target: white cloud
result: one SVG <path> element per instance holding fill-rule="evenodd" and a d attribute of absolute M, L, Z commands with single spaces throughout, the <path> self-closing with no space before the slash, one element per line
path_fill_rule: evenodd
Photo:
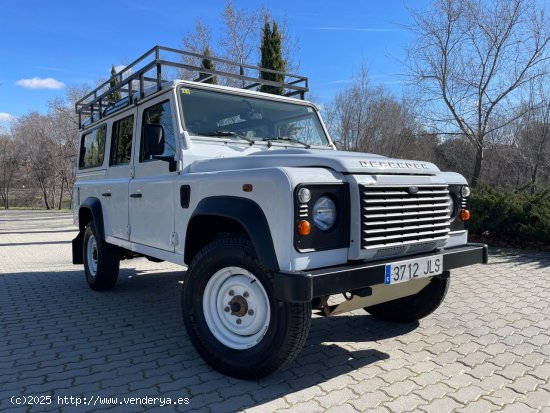
<path fill-rule="evenodd" d="M 65 84 L 53 78 L 42 78 L 34 77 L 30 79 L 21 79 L 16 81 L 16 85 L 26 88 L 31 89 L 61 89 L 65 87 Z"/>
<path fill-rule="evenodd" d="M 16 118 L 12 115 L 8 113 L 4 112 L 0 112 L 0 122 L 9 122 L 15 119 Z"/>
<path fill-rule="evenodd" d="M 4 112 L 0 112 L 0 134 L 7 133 L 9 132 L 11 122 L 15 120 L 14 116 L 8 113 Z"/>
<path fill-rule="evenodd" d="M 117 65 L 119 66 L 115 66 L 115 69 L 116 73 L 117 73 L 124 69 L 125 67 L 126 69 L 126 65 Z"/>

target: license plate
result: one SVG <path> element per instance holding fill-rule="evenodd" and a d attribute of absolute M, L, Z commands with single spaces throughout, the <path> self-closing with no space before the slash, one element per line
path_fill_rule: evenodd
<path fill-rule="evenodd" d="M 437 255 L 428 257 L 390 263 L 385 265 L 385 284 L 395 284 L 408 281 L 412 279 L 425 277 L 429 277 L 443 273 L 443 255 Z"/>

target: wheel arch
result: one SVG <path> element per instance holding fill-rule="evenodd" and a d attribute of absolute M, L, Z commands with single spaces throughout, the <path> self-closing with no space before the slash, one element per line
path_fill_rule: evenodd
<path fill-rule="evenodd" d="M 76 238 L 72 242 L 72 248 L 73 264 L 83 264 L 83 245 L 84 231 L 89 221 L 92 221 L 95 227 L 96 232 L 101 240 L 105 240 L 104 229 L 104 223 L 101 203 L 98 198 L 93 197 L 89 197 L 81 203 L 78 213 L 79 232 Z"/>
<path fill-rule="evenodd" d="M 184 262 L 189 264 L 198 251 L 218 234 L 223 232 L 239 233 L 249 237 L 260 260 L 269 270 L 278 271 L 279 267 L 269 226 L 264 213 L 260 206 L 252 200 L 246 198 L 226 196 L 207 197 L 200 201 L 192 215 L 187 228 L 185 241 Z"/>

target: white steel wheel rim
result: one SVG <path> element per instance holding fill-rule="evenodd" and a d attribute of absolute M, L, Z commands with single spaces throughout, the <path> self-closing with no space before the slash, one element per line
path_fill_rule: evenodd
<path fill-rule="evenodd" d="M 98 253 L 97 243 L 96 239 L 94 235 L 90 235 L 88 239 L 87 246 L 87 259 L 88 269 L 92 277 L 95 277 L 97 273 Z"/>
<path fill-rule="evenodd" d="M 270 322 L 270 308 L 268 296 L 260 281 L 251 272 L 239 267 L 225 267 L 214 274 L 206 285 L 202 300 L 204 317 L 211 332 L 219 342 L 230 348 L 238 350 L 248 349 L 259 343 L 266 333 Z"/>

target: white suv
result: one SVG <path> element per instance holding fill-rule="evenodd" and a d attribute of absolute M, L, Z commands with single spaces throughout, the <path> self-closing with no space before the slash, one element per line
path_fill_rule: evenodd
<path fill-rule="evenodd" d="M 189 266 L 182 291 L 183 320 L 192 343 L 206 361 L 221 372 L 248 380 L 263 377 L 289 364 L 301 350 L 308 335 L 312 308 L 327 316 L 363 308 L 378 319 L 405 322 L 421 319 L 435 310 L 443 300 L 449 284 L 450 269 L 487 261 L 487 246 L 467 243 L 470 191 L 462 175 L 443 172 L 431 163 L 390 159 L 378 155 L 337 151 L 313 103 L 288 96 L 305 96 L 308 78 L 283 73 L 284 83 L 182 64 L 181 56 L 201 56 L 157 46 L 78 102 L 76 108 L 81 120 L 80 147 L 74 193 L 74 217 L 80 231 L 73 243 L 73 263 L 83 263 L 88 283 L 93 290 L 109 290 L 116 284 L 120 260 L 141 256 Z M 198 81 L 162 81 L 167 66 L 199 71 Z M 225 87 L 207 83 L 215 74 L 241 82 L 242 88 Z M 261 85 L 280 89 L 288 97 L 252 91 Z M 246 71 L 275 72 L 246 65 Z M 177 59 L 165 59 L 163 53 L 176 54 Z M 230 62 L 211 59 L 227 66 Z"/>

